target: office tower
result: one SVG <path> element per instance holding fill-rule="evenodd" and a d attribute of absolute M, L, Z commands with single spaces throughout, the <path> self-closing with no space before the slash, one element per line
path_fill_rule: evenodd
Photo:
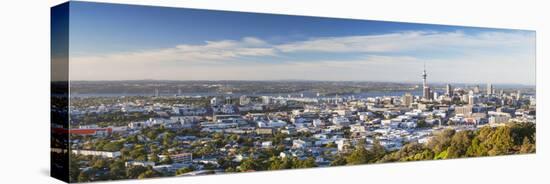
<path fill-rule="evenodd" d="M 487 86 L 487 95 L 492 95 L 493 93 L 493 89 L 494 91 L 493 86 L 491 83 L 488 83 Z"/>
<path fill-rule="evenodd" d="M 411 105 L 413 101 L 413 97 L 411 93 L 405 93 L 405 94 L 402 98 L 402 102 L 404 106 L 409 107 L 411 106 L 409 105 Z"/>
<path fill-rule="evenodd" d="M 466 103 L 469 103 L 469 95 L 467 94 L 463 94 L 461 98 L 462 101 Z"/>
<path fill-rule="evenodd" d="M 270 104 L 271 100 L 272 99 L 268 96 L 262 96 L 261 99 L 262 99 L 262 103 L 265 105 L 266 105 Z"/>
<path fill-rule="evenodd" d="M 434 91 L 432 97 L 431 95 L 432 99 L 437 100 L 439 97 L 439 93 L 436 91 Z"/>
<path fill-rule="evenodd" d="M 453 95 L 453 90 L 451 85 L 449 84 L 447 84 L 446 87 L 446 94 L 447 96 L 452 97 Z"/>
<path fill-rule="evenodd" d="M 468 96 L 468 104 L 470 105 L 474 105 L 476 103 L 477 99 L 475 96 Z"/>

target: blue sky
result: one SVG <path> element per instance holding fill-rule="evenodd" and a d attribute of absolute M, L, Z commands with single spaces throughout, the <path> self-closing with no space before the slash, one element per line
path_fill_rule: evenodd
<path fill-rule="evenodd" d="M 120 5 L 82 2 L 71 2 L 70 37 L 71 78 L 77 80 L 129 80 L 152 79 L 187 80 L 276 80 L 287 79 L 416 82 L 425 62 L 431 81 L 457 83 L 504 83 L 535 84 L 535 32 L 529 31 L 479 28 L 357 20 L 263 14 L 157 7 Z"/>

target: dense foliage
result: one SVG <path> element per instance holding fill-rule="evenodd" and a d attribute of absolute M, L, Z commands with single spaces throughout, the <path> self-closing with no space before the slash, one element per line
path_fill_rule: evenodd
<path fill-rule="evenodd" d="M 456 131 L 452 128 L 439 131 L 426 144 L 412 143 L 407 144 L 397 151 L 389 152 L 376 140 L 366 148 L 364 140 L 360 140 L 350 151 L 338 154 L 330 160 L 330 166 L 409 161 L 461 158 L 531 153 L 536 153 L 536 135 L 535 124 L 527 123 L 512 123 L 505 126 L 493 127 L 486 126 L 475 130 L 466 130 Z M 72 181 L 88 181 L 143 178 L 164 176 L 150 167 L 136 166 L 125 167 L 125 161 L 133 160 L 138 161 L 151 161 L 157 164 L 171 164 L 171 160 L 159 160 L 156 154 L 166 154 L 166 148 L 178 147 L 179 143 L 174 140 L 175 135 L 198 135 L 202 133 L 194 131 L 175 131 L 161 128 L 157 129 L 148 128 L 142 130 L 142 138 L 135 135 L 115 141 L 99 140 L 88 146 L 93 149 L 111 151 L 119 150 L 123 153 L 119 159 L 108 159 L 97 157 L 71 155 L 70 176 Z M 318 167 L 315 157 L 297 157 L 290 155 L 281 157 L 280 153 L 285 150 L 285 139 L 288 135 L 277 133 L 267 140 L 273 141 L 273 148 L 258 148 L 253 145 L 254 140 L 246 136 L 234 135 L 226 135 L 219 133 L 207 135 L 213 139 L 203 144 L 193 144 L 188 148 L 193 150 L 193 157 L 198 158 L 205 156 L 217 157 L 218 166 L 210 165 L 205 165 L 203 169 L 223 169 L 227 172 L 240 172 L 304 168 Z M 217 149 L 233 142 L 242 146 L 233 153 L 245 157 L 240 161 L 234 161 L 232 156 L 219 154 Z M 180 175 L 196 170 L 196 168 L 182 168 L 171 175 Z M 145 143 L 139 139 L 149 139 L 161 143 L 159 146 Z M 132 147 L 124 147 L 124 144 L 132 144 Z M 334 144 L 325 146 L 333 149 Z"/>
<path fill-rule="evenodd" d="M 520 124 L 510 124 L 506 126 L 494 127 L 486 126 L 474 131 L 470 130 L 456 131 L 451 129 L 447 129 L 439 133 L 435 136 L 426 144 L 411 143 L 406 145 L 398 151 L 386 155 L 376 162 L 386 162 L 445 159 L 456 158 L 491 156 L 516 154 L 533 153 L 536 151 L 535 141 L 536 137 L 534 124 L 522 123 Z"/>

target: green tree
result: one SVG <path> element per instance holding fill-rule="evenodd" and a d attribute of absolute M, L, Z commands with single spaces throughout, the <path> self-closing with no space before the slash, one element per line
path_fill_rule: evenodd
<path fill-rule="evenodd" d="M 430 150 L 428 149 L 426 149 L 420 153 L 415 154 L 412 158 L 411 160 L 417 161 L 422 160 L 430 160 L 434 158 L 434 153 Z"/>
<path fill-rule="evenodd" d="M 336 148 L 337 146 L 334 142 L 330 142 L 324 146 L 327 148 Z"/>
<path fill-rule="evenodd" d="M 77 156 L 78 155 L 71 154 L 69 157 L 69 180 L 72 181 L 80 181 L 78 180 L 80 173 L 81 175 L 80 170 L 81 165 Z"/>
<path fill-rule="evenodd" d="M 260 167 L 259 162 L 251 158 L 243 160 L 239 166 L 240 171 L 243 172 L 249 171 L 252 170 L 259 170 Z"/>
<path fill-rule="evenodd" d="M 131 158 L 135 159 L 133 160 L 147 161 L 147 153 L 144 146 L 142 145 L 137 145 L 130 151 L 129 155 L 130 153 Z"/>
<path fill-rule="evenodd" d="M 530 142 L 534 142 L 534 136 L 536 132 L 536 129 L 535 124 L 531 123 L 515 123 L 510 126 L 510 131 L 514 144 L 518 145 L 523 144 L 524 140 L 524 138 L 528 138 Z"/>
<path fill-rule="evenodd" d="M 455 133 L 452 137 L 450 145 L 447 149 L 447 158 L 456 158 L 465 157 L 468 147 L 470 147 L 471 143 L 471 131 L 460 131 Z"/>
<path fill-rule="evenodd" d="M 120 160 L 118 160 L 109 165 L 109 174 L 111 179 L 124 179 L 126 175 L 126 170 L 124 162 Z"/>
<path fill-rule="evenodd" d="M 364 142 L 363 141 L 359 141 L 355 147 L 355 148 L 347 158 L 346 156 L 346 161 L 348 165 L 352 165 L 363 164 L 367 163 L 369 159 L 368 157 L 369 155 L 367 151 L 364 146 Z"/>
<path fill-rule="evenodd" d="M 140 166 L 132 166 L 128 168 L 126 174 L 127 178 L 131 178 L 132 179 L 138 178 L 140 175 L 148 170 L 146 167 Z"/>
<path fill-rule="evenodd" d="M 376 138 L 373 142 L 373 145 L 371 150 L 372 154 L 372 158 L 369 161 L 369 163 L 372 163 L 377 161 L 386 155 L 386 151 L 384 147 L 381 145 L 379 140 L 377 139 Z"/>
<path fill-rule="evenodd" d="M 317 167 L 316 162 L 315 164 L 315 159 L 313 157 L 309 157 L 303 160 L 297 160 L 299 161 L 294 163 L 297 163 L 292 167 L 295 168 L 310 168 Z"/>
<path fill-rule="evenodd" d="M 344 156 L 338 155 L 337 155 L 334 160 L 330 163 L 330 166 L 339 166 L 346 165 L 347 163 L 346 158 Z"/>
<path fill-rule="evenodd" d="M 269 159 L 269 165 L 268 170 L 277 170 L 282 169 L 282 163 L 281 159 L 280 159 L 277 157 L 274 156 Z"/>
<path fill-rule="evenodd" d="M 437 160 L 442 159 L 446 159 L 448 154 L 449 153 L 445 150 L 446 151 L 439 152 L 439 153 L 435 155 L 434 159 Z"/>
<path fill-rule="evenodd" d="M 90 176 L 90 172 L 86 171 L 87 172 L 80 172 L 80 174 L 79 174 L 77 179 L 79 183 L 80 182 L 87 182 L 91 181 Z"/>
<path fill-rule="evenodd" d="M 150 160 L 149 161 L 153 162 L 158 163 L 160 160 L 157 154 L 158 153 L 152 153 L 150 156 Z"/>
<path fill-rule="evenodd" d="M 118 141 L 115 141 L 107 143 L 103 146 L 103 150 L 112 152 L 116 151 L 120 151 L 123 147 L 123 143 Z"/>
<path fill-rule="evenodd" d="M 491 149 L 487 152 L 490 156 L 499 155 L 509 154 L 512 149 L 514 145 L 513 142 L 514 144 L 511 134 L 511 130 L 509 126 L 500 126 L 502 127 L 497 127 L 495 131 L 491 134 L 489 138 L 485 143 L 487 145 L 491 145 Z"/>
<path fill-rule="evenodd" d="M 97 170 L 108 167 L 108 162 L 104 159 L 97 159 L 92 166 L 95 169 L 99 169 Z"/>
<path fill-rule="evenodd" d="M 406 161 L 410 161 L 415 160 L 416 157 L 421 157 L 416 155 L 421 154 L 427 149 L 424 145 L 416 143 L 410 143 L 405 145 L 399 150 L 390 154 L 384 156 L 384 157 L 377 161 L 378 162 L 385 162 Z"/>
<path fill-rule="evenodd" d="M 199 151 L 194 152 L 194 157 L 200 157 L 212 154 L 213 153 L 216 151 L 216 148 L 214 144 L 212 143 L 207 143 L 198 150 Z"/>
<path fill-rule="evenodd" d="M 158 172 L 149 167 L 148 167 L 145 172 L 141 173 L 138 177 L 138 179 L 141 179 L 150 178 L 162 176 Z"/>
<path fill-rule="evenodd" d="M 485 144 L 481 144 L 480 138 L 476 136 L 472 139 L 471 144 L 468 148 L 466 154 L 469 157 L 488 156 L 488 150 Z"/>
<path fill-rule="evenodd" d="M 451 139 L 455 132 L 455 130 L 451 129 L 446 129 L 434 136 L 428 143 L 428 147 L 432 150 L 434 151 L 434 153 L 438 154 L 441 152 L 446 151 L 451 142 Z"/>
<path fill-rule="evenodd" d="M 269 168 L 270 170 L 274 170 L 289 169 L 294 167 L 294 165 L 295 159 L 294 159 L 287 157 L 281 158 L 277 157 L 273 157 L 272 156 L 271 161 Z"/>

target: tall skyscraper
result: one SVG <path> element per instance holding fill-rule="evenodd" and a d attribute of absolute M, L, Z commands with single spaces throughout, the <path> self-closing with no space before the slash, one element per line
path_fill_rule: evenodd
<path fill-rule="evenodd" d="M 477 98 L 476 97 L 472 95 L 471 97 L 469 94 L 468 99 L 468 103 L 469 105 L 473 105 L 476 104 Z"/>
<path fill-rule="evenodd" d="M 488 83 L 487 86 L 487 95 L 492 95 L 494 90 L 493 87 L 494 86 L 490 83 Z"/>
<path fill-rule="evenodd" d="M 425 68 L 425 64 L 424 63 L 424 68 L 422 76 L 423 80 L 423 98 L 426 100 L 430 100 L 431 98 L 431 92 L 430 88 L 427 83 L 427 73 Z"/>
<path fill-rule="evenodd" d="M 467 94 L 463 94 L 461 97 L 461 101 L 466 102 L 464 103 L 469 103 L 469 95 Z"/>
<path fill-rule="evenodd" d="M 453 90 L 451 85 L 449 84 L 447 84 L 446 87 L 446 94 L 447 96 L 452 97 L 453 95 Z"/>
<path fill-rule="evenodd" d="M 413 97 L 411 93 L 405 93 L 405 94 L 402 98 L 402 102 L 404 106 L 409 107 L 411 106 L 409 105 L 411 105 L 413 101 Z"/>
<path fill-rule="evenodd" d="M 439 96 L 439 92 L 435 91 L 431 94 L 434 94 L 430 97 L 434 100 L 438 100 Z"/>
<path fill-rule="evenodd" d="M 271 103 L 271 98 L 268 96 L 262 96 L 261 99 L 262 99 L 262 103 L 265 105 L 267 105 Z"/>

